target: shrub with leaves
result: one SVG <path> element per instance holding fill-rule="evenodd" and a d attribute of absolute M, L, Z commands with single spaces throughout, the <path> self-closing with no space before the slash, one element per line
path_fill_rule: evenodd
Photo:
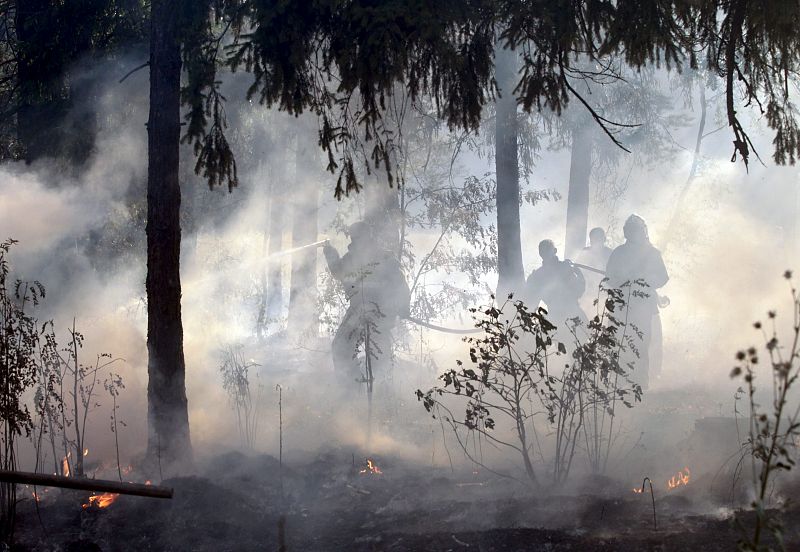
<path fill-rule="evenodd" d="M 19 281 L 9 282 L 10 272 L 8 253 L 15 241 L 10 239 L 0 244 L 0 407 L 2 450 L 0 454 L 0 467 L 5 470 L 16 470 L 17 454 L 16 441 L 19 436 L 30 436 L 33 426 L 30 411 L 24 400 L 24 394 L 36 384 L 37 376 L 36 354 L 39 338 L 36 321 L 25 309 L 36 305 L 45 294 L 45 289 L 39 282 L 25 283 Z M 0 487 L 2 538 L 7 539 L 12 532 L 15 513 L 16 497 L 15 485 L 3 483 Z"/>
<path fill-rule="evenodd" d="M 510 297 L 503 305 L 471 310 L 477 327 L 484 332 L 478 337 L 464 338 L 469 347 L 469 365 L 457 360 L 458 368 L 448 370 L 439 377 L 443 385 L 415 393 L 426 410 L 450 425 L 459 443 L 469 458 L 478 464 L 483 465 L 467 448 L 464 432 L 471 433 L 495 447 L 512 450 L 519 454 L 527 477 L 534 484 L 540 482 L 534 464 L 534 444 L 538 444 L 541 457 L 544 452 L 534 424 L 537 414 L 541 415 L 552 430 L 552 482 L 561 484 L 568 478 L 581 438 L 592 442 L 589 458 L 597 463 L 605 446 L 609 447 L 616 407 L 621 404 L 630 407 L 641 398 L 641 388 L 629 381 L 627 369 L 619 361 L 624 342 L 619 337 L 622 323 L 613 315 L 624 303 L 621 292 L 612 292 L 603 310 L 585 329 L 577 319 L 570 322 L 570 330 L 575 339 L 569 356 L 565 344 L 553 340 L 556 327 L 547 319 L 545 310 L 530 311 L 523 302 Z M 464 407 L 464 417 L 455 415 L 453 403 Z"/>

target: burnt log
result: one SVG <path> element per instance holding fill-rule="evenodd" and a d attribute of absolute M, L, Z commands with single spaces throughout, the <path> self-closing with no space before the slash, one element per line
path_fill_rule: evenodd
<path fill-rule="evenodd" d="M 0 482 L 41 486 L 65 488 L 95 492 L 104 492 L 164 499 L 172 499 L 174 490 L 170 487 L 149 485 L 145 484 L 63 476 L 19 471 L 0 470 Z"/>

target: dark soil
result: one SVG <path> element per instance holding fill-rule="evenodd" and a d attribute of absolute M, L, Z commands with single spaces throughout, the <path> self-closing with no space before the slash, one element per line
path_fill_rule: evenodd
<path fill-rule="evenodd" d="M 275 458 L 228 453 L 208 461 L 201 470 L 202 476 L 171 479 L 163 483 L 175 488 L 174 500 L 162 500 L 122 496 L 106 509 L 83 508 L 87 493 L 50 490 L 39 504 L 38 512 L 32 499 L 19 504 L 15 551 L 215 551 L 283 550 L 296 551 L 562 551 L 702 550 L 706 552 L 735 550 L 740 534 L 733 520 L 735 513 L 710 499 L 701 479 L 671 493 L 656 491 L 657 530 L 654 526 L 650 494 L 634 494 L 628 486 L 609 480 L 597 480 L 583 493 L 556 495 L 534 491 L 518 481 L 394 464 L 387 459 L 375 459 L 383 474 L 359 473 L 363 465 L 348 453 L 333 450 L 303 465 L 280 468 Z M 800 510 L 787 506 L 782 514 L 788 550 L 800 550 L 800 533 L 795 523 Z M 753 522 L 751 513 L 737 513 L 747 527 Z"/>

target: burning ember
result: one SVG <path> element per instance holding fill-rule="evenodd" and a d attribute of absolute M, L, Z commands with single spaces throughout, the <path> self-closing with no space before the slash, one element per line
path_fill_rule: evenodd
<path fill-rule="evenodd" d="M 668 490 L 671 490 L 682 485 L 684 486 L 688 484 L 690 480 L 690 471 L 688 467 L 686 467 L 681 471 L 680 471 L 674 476 L 673 476 L 668 480 L 667 485 Z"/>
<path fill-rule="evenodd" d="M 372 459 L 368 458 L 366 460 L 366 466 L 359 471 L 359 473 L 364 474 L 369 474 L 367 473 L 376 474 L 381 474 L 383 473 L 379 467 L 374 463 Z"/>
<path fill-rule="evenodd" d="M 87 509 L 91 507 L 101 508 L 105 508 L 111 505 L 118 498 L 119 494 L 115 493 L 105 493 L 101 494 L 92 494 L 89 498 L 89 502 L 84 504 L 82 508 Z"/>

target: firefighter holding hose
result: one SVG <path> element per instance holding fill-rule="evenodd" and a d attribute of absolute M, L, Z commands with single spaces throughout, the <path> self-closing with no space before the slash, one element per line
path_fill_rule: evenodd
<path fill-rule="evenodd" d="M 382 370 L 391 365 L 392 353 L 391 333 L 398 323 L 398 319 L 409 315 L 410 292 L 399 262 L 391 251 L 383 247 L 377 229 L 363 220 L 351 225 L 348 232 L 351 241 L 345 254 L 341 257 L 334 247 L 326 243 L 322 250 L 333 277 L 343 285 L 349 306 L 333 340 L 332 347 L 334 367 L 337 371 L 360 380 L 372 380 L 371 369 L 366 375 L 361 373 L 359 365 L 355 359 L 360 347 L 364 348 L 367 364 Z"/>

